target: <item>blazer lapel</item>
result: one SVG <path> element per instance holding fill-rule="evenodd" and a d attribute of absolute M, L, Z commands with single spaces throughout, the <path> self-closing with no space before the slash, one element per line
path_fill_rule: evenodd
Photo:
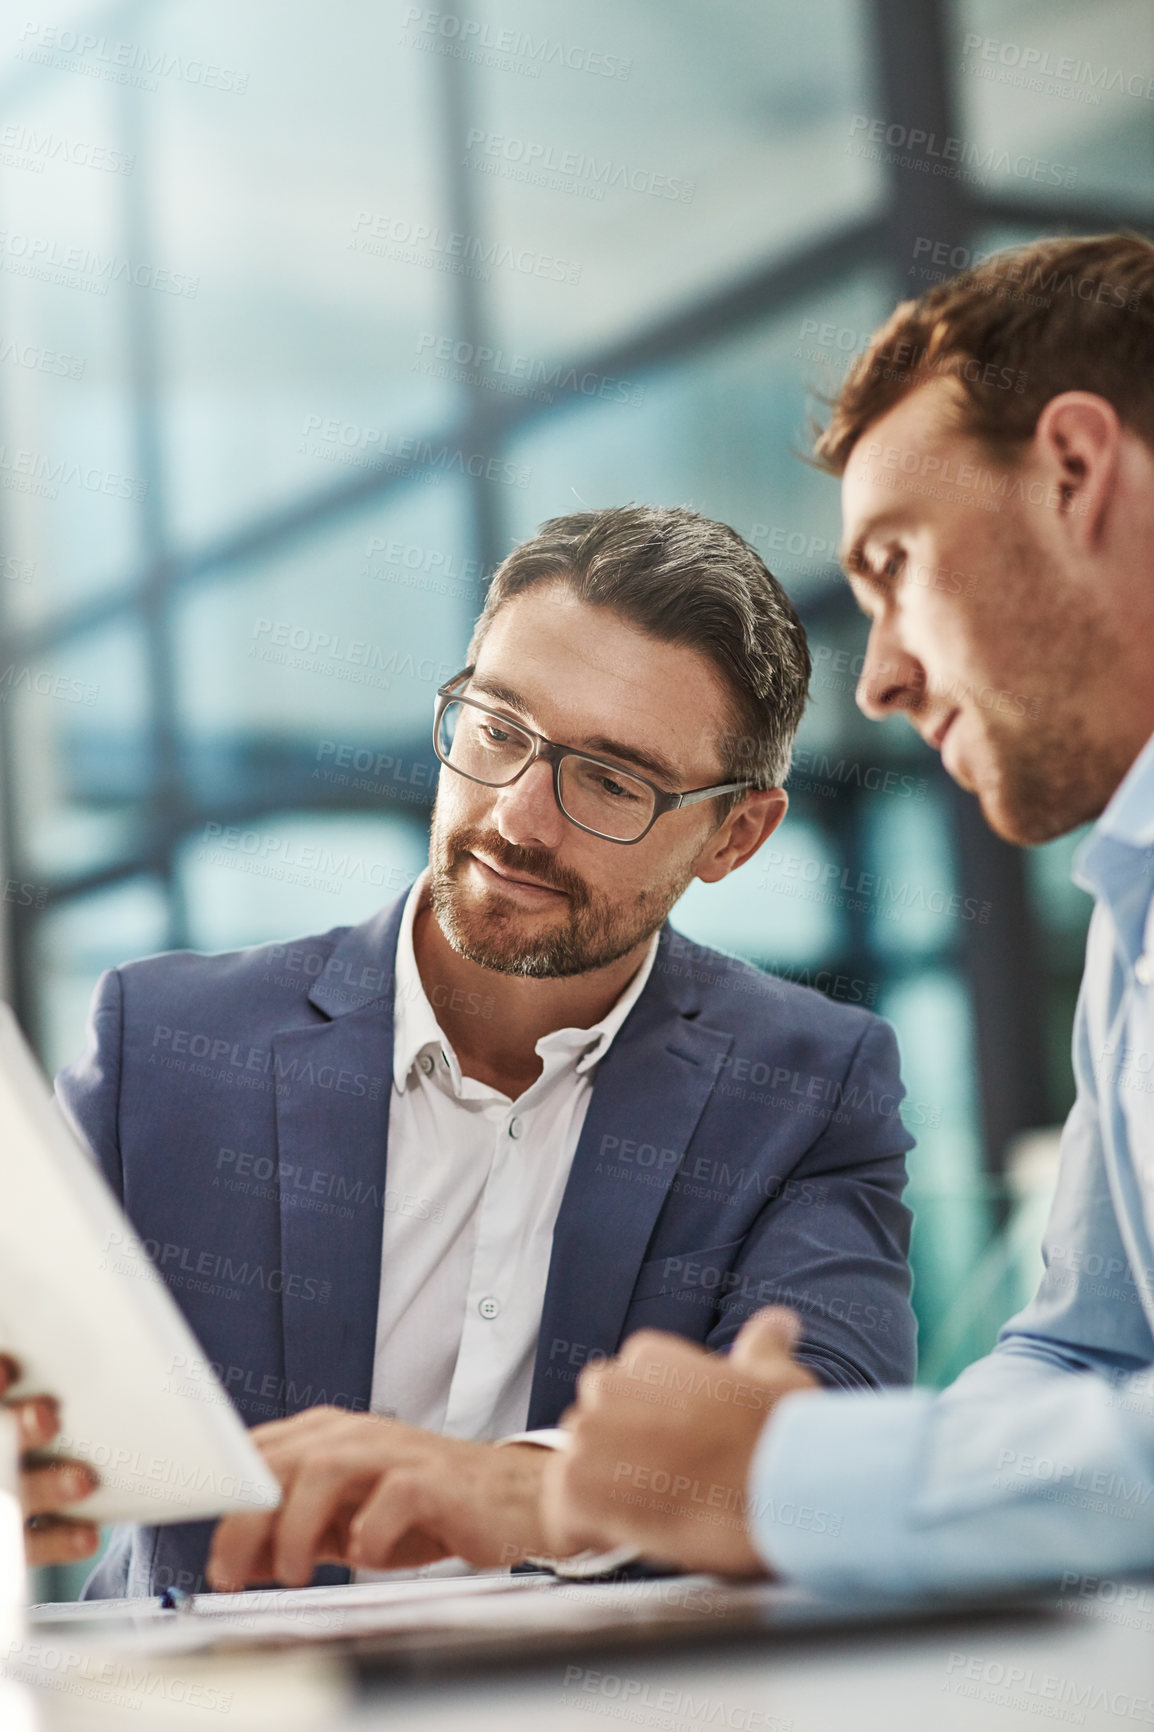
<path fill-rule="evenodd" d="M 284 1347 L 286 1414 L 323 1402 L 367 1411 L 371 1389 L 379 1298 L 387 1142 L 393 1066 L 393 967 L 403 900 L 343 937 L 310 994 L 310 1002 L 332 1020 L 279 1033 L 273 1040 L 281 1233 L 281 1301 Z"/>
<path fill-rule="evenodd" d="M 570 1399 L 579 1366 L 590 1358 L 615 1353 L 639 1268 L 662 1206 L 733 1039 L 732 1033 L 705 1026 L 674 1001 L 661 966 L 670 934 L 666 928 L 653 976 L 600 1066 L 556 1224 L 528 1420 L 529 1427 L 550 1426 Z M 623 1167 L 620 1151 L 631 1143 L 631 1161 Z M 643 1164 L 636 1159 L 643 1146 L 653 1151 Z"/>

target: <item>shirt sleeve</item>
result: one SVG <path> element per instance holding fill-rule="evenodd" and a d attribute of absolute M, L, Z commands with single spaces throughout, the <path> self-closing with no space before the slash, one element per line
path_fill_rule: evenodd
<path fill-rule="evenodd" d="M 1011 1581 L 1056 1580 L 1066 1572 L 1104 1574 L 1149 1567 L 1154 1560 L 1150 1499 L 1154 1484 L 1154 1402 L 1149 1374 L 1114 1382 L 1092 1372 L 1076 1373 L 1018 1355 L 994 1354 L 972 1367 L 950 1389 L 936 1396 L 929 1392 L 796 1394 L 784 1399 L 762 1435 L 752 1468 L 750 1518 L 756 1543 L 769 1567 L 815 1588 L 834 1590 L 867 1586 L 891 1590 L 993 1586 Z"/>
<path fill-rule="evenodd" d="M 1154 1560 L 1154 1343 L 1145 1306 L 1147 1273 L 1132 1267 L 1102 1148 L 1098 1098 L 1083 1001 L 1076 1017 L 1074 1055 L 1079 1094 L 1063 1132 L 1058 1188 L 1043 1246 L 1045 1273 L 1036 1297 L 1003 1331 L 997 1348 L 942 1392 L 795 1394 L 782 1401 L 763 1432 L 751 1470 L 749 1523 L 768 1565 L 813 1586 L 894 1589 L 977 1586 L 1148 1568 Z"/>
<path fill-rule="evenodd" d="M 548 1449 L 557 1450 L 567 1449 L 569 1445 L 569 1433 L 560 1428 L 542 1428 L 534 1430 L 528 1430 L 509 1435 L 496 1440 L 497 1447 L 515 1444 L 528 1444 Z"/>

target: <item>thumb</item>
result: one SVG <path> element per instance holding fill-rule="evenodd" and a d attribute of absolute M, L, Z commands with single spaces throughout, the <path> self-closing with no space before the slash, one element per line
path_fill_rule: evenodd
<path fill-rule="evenodd" d="M 730 1361 L 736 1368 L 752 1376 L 770 1376 L 783 1370 L 783 1361 L 791 1365 L 794 1350 L 801 1335 L 801 1321 L 796 1312 L 781 1306 L 771 1306 L 758 1311 L 743 1327 L 737 1336 L 730 1352 Z"/>

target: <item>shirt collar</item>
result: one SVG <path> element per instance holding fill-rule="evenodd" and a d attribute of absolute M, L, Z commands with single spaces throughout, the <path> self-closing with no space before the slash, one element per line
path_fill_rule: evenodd
<path fill-rule="evenodd" d="M 1142 949 L 1144 929 L 1149 912 L 1154 861 L 1154 735 L 1139 754 L 1075 856 L 1073 874 L 1075 882 L 1109 905 L 1118 934 L 1131 963 Z"/>
<path fill-rule="evenodd" d="M 414 1065 L 424 1051 L 443 1058 L 451 1071 L 455 1093 L 461 1091 L 463 1081 L 455 1053 L 437 1021 L 434 1009 L 425 992 L 416 963 L 413 934 L 416 913 L 427 899 L 428 875 L 427 868 L 413 885 L 406 900 L 398 935 L 395 968 L 394 1026 L 394 1085 L 402 1092 Z M 604 1056 L 645 987 L 653 966 L 659 942 L 659 932 L 654 933 L 640 966 L 625 990 L 604 1017 L 590 1028 L 562 1028 L 540 1038 L 535 1047 L 547 1071 L 559 1069 L 571 1062 L 578 1074 L 584 1074 Z"/>
<path fill-rule="evenodd" d="M 1154 844 L 1154 739 L 1153 735 L 1133 763 L 1074 857 L 1074 880 L 1090 891 L 1107 896 L 1111 893 L 1121 850 L 1139 850 L 1146 854 L 1148 863 Z"/>

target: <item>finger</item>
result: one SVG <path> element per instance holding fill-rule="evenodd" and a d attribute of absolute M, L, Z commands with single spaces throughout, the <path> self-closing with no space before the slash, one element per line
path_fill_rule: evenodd
<path fill-rule="evenodd" d="M 735 1340 L 729 1356 L 732 1366 L 750 1375 L 770 1375 L 781 1370 L 783 1361 L 791 1362 L 802 1331 L 801 1321 L 796 1313 L 786 1307 L 772 1306 L 757 1312 L 742 1328 Z"/>
<path fill-rule="evenodd" d="M 270 1571 L 261 1574 L 258 1566 L 271 1561 L 271 1539 L 277 1512 L 234 1513 L 221 1520 L 215 1531 L 206 1570 L 207 1580 L 216 1591 L 225 1592 L 239 1591 L 252 1581 L 273 1579 Z"/>
<path fill-rule="evenodd" d="M 11 1356 L 5 1353 L 0 1353 L 0 1397 L 18 1380 L 20 1373 L 19 1363 Z"/>
<path fill-rule="evenodd" d="M 35 1396 L 14 1401 L 8 1404 L 8 1409 L 16 1417 L 20 1452 L 24 1453 L 41 1448 L 55 1436 L 59 1426 L 59 1409 L 53 1398 L 46 1396 Z"/>
<path fill-rule="evenodd" d="M 99 1543 L 99 1530 L 93 1523 L 47 1520 L 39 1518 L 27 1525 L 25 1538 L 26 1560 L 29 1567 L 36 1568 L 55 1563 L 70 1563 L 92 1555 Z"/>
<path fill-rule="evenodd" d="M 98 1485 L 97 1476 L 83 1464 L 75 1462 L 65 1462 L 26 1466 L 21 1473 L 20 1484 L 21 1501 L 26 1516 L 49 1514 L 92 1493 Z"/>
<path fill-rule="evenodd" d="M 318 1558 L 321 1542 L 327 1530 L 338 1521 L 343 1510 L 352 1515 L 384 1469 L 381 1463 L 367 1469 L 338 1458 L 316 1459 L 304 1464 L 284 1497 L 273 1543 L 275 1579 L 287 1586 L 304 1586 L 310 1580 Z"/>
<path fill-rule="evenodd" d="M 411 1552 L 425 1550 L 430 1554 L 423 1562 L 455 1554 L 439 1535 L 430 1530 L 437 1517 L 423 1478 L 419 1473 L 395 1470 L 382 1478 L 371 1495 L 349 1523 L 348 1558 L 352 1566 L 384 1569 L 398 1567 L 396 1555 L 400 1542 L 405 1541 L 406 1562 Z"/>

